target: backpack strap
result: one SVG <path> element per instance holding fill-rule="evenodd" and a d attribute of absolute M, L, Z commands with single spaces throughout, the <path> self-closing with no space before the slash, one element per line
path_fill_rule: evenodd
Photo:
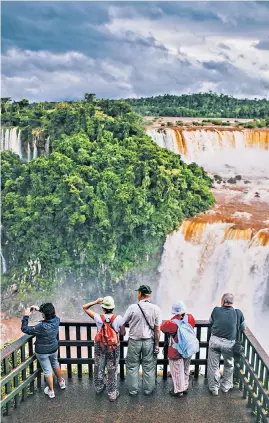
<path fill-rule="evenodd" d="M 110 323 L 113 323 L 115 320 L 117 316 L 116 314 L 113 314 L 111 318 L 110 319 Z"/>
<path fill-rule="evenodd" d="M 105 315 L 101 314 L 100 313 L 100 317 L 103 323 L 105 323 L 106 320 Z"/>
<path fill-rule="evenodd" d="M 236 314 L 236 340 L 238 340 L 240 336 L 240 324 L 239 309 L 234 309 Z"/>
<path fill-rule="evenodd" d="M 154 327 L 153 329 L 149 322 L 141 306 L 139 305 L 141 304 L 137 304 L 140 309 L 145 320 L 150 329 L 154 332 Z"/>

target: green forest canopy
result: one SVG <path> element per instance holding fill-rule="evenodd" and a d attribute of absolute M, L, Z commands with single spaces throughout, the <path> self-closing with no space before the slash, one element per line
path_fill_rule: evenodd
<path fill-rule="evenodd" d="M 187 165 L 181 160 L 180 156 L 159 147 L 145 134 L 140 117 L 134 113 L 130 105 L 123 101 L 97 100 L 90 93 L 83 101 L 29 104 L 27 100 L 13 104 L 7 101 L 2 107 L 2 125 L 21 127 L 23 143 L 32 142 L 33 134 L 37 137 L 39 152 L 43 149 L 48 136 L 51 142 L 49 157 L 43 155 L 27 163 L 10 151 L 2 151 L 2 231 L 3 253 L 7 263 L 8 272 L 6 276 L 8 283 L 19 282 L 20 290 L 25 292 L 32 288 L 36 290 L 49 290 L 58 282 L 72 276 L 72 282 L 77 284 L 86 280 L 105 288 L 113 286 L 129 272 L 152 265 L 153 259 L 160 250 L 167 234 L 177 228 L 184 218 L 192 216 L 209 208 L 215 202 L 210 191 L 211 180 L 201 167 L 195 164 Z"/>
<path fill-rule="evenodd" d="M 228 95 L 218 94 L 212 92 L 204 93 L 180 95 L 165 95 L 145 98 L 129 99 L 126 100 L 132 107 L 134 111 L 144 116 L 160 116 L 183 117 L 194 117 L 251 118 L 263 119 L 269 116 L 269 101 L 265 99 L 239 99 Z"/>

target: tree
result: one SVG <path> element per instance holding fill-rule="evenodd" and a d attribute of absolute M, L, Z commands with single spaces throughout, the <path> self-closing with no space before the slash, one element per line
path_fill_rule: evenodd
<path fill-rule="evenodd" d="M 166 235 L 178 227 L 183 219 L 206 209 L 214 202 L 210 189 L 211 180 L 199 166 L 183 164 L 180 157 L 155 145 L 145 133 L 140 117 L 133 112 L 131 106 L 123 101 L 95 100 L 94 104 L 78 100 L 63 107 L 51 102 L 50 108 L 31 104 L 22 113 L 28 122 L 22 131 L 22 138 L 31 143 L 32 134 L 38 129 L 40 147 L 44 148 L 45 140 L 50 137 L 52 152 L 49 157 L 41 156 L 25 165 L 13 153 L 5 152 L 1 161 L 5 173 L 2 183 L 3 217 L 3 251 L 8 260 L 8 282 L 17 281 L 21 290 L 50 291 L 60 281 L 71 280 L 76 287 L 86 280 L 90 290 L 96 287 L 103 290 L 113 287 L 128 274 L 138 268 L 142 270 L 159 265 L 154 259 L 161 249 Z"/>
<path fill-rule="evenodd" d="M 86 101 L 90 103 L 94 102 L 96 98 L 96 94 L 91 93 L 89 94 L 90 93 L 85 93 L 84 97 L 85 101 Z"/>
<path fill-rule="evenodd" d="M 8 106 L 11 102 L 12 101 L 11 97 L 3 97 L 5 98 L 1 98 L 1 113 L 3 113 L 7 112 L 8 108 Z"/>
<path fill-rule="evenodd" d="M 29 104 L 29 100 L 27 99 L 23 99 L 18 102 L 20 109 L 22 109 L 28 106 Z"/>

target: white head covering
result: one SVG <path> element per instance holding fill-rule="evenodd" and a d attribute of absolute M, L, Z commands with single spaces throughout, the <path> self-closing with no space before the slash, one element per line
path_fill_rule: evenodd
<path fill-rule="evenodd" d="M 184 302 L 181 301 L 177 303 L 172 305 L 172 311 L 171 311 L 173 315 L 178 315 L 178 314 L 180 315 L 186 313 L 186 307 L 184 303 Z"/>

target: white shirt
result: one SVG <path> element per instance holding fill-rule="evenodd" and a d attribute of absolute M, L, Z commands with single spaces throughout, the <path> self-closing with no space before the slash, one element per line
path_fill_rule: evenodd
<path fill-rule="evenodd" d="M 129 324 L 130 331 L 129 332 L 129 338 L 137 340 L 142 339 L 149 339 L 154 337 L 154 331 L 150 329 L 138 305 L 139 304 L 131 304 L 128 308 L 123 318 L 124 322 Z M 160 326 L 162 322 L 161 323 L 160 308 L 156 305 L 151 303 L 146 300 L 140 300 L 139 303 L 151 327 Z"/>
<path fill-rule="evenodd" d="M 120 331 L 120 328 L 123 324 L 124 326 L 124 321 L 122 317 L 123 316 L 117 315 L 115 319 L 112 324 L 112 326 L 117 333 Z M 99 332 L 103 325 L 103 322 L 100 316 L 100 314 L 96 313 L 94 316 L 94 320 L 95 320 L 98 332 Z M 107 314 L 104 314 L 106 321 L 109 321 L 113 315 L 115 313 L 111 313 Z"/>

